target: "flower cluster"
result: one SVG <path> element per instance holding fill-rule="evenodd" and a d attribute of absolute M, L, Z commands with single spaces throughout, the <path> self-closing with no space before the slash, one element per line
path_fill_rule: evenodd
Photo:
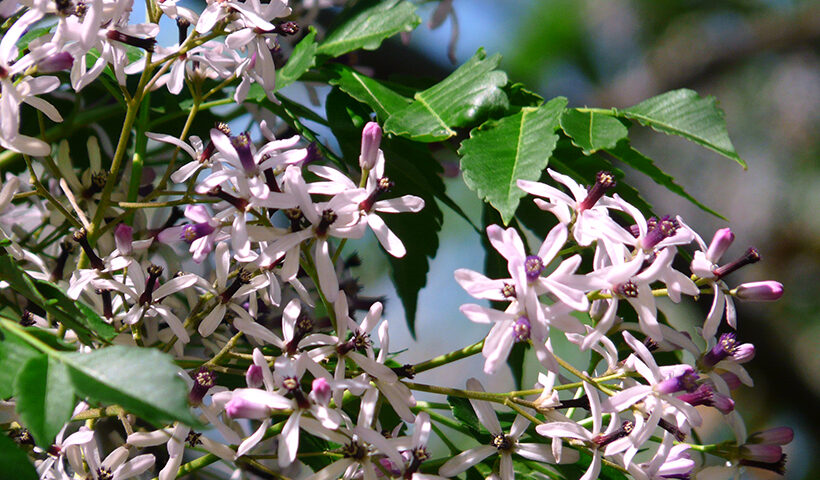
<path fill-rule="evenodd" d="M 9 271 L 0 271 L 0 327 L 26 341 L 0 344 L 0 358 L 29 355 L 0 404 L 0 427 L 34 460 L 40 480 L 128 479 L 150 471 L 167 480 L 222 460 L 235 471 L 311 478 L 444 478 L 475 468 L 489 478 L 513 479 L 516 463 L 566 465 L 590 458 L 582 480 L 595 480 L 607 465 L 640 480 L 727 477 L 743 466 L 782 472 L 791 431 L 786 427 L 747 436 L 732 390 L 753 383 L 743 364 L 754 358 L 754 345 L 740 342 L 734 301 L 778 300 L 784 289 L 774 280 L 730 286 L 729 275 L 761 258 L 754 248 L 733 262 L 720 261 L 735 239 L 729 227 L 718 231 L 709 244 L 679 217 L 648 217 L 613 191 L 614 175 L 600 171 L 589 189 L 552 168 L 543 172 L 546 183 L 518 180 L 517 187 L 533 196 L 550 231 L 530 250 L 532 235 L 516 227 L 486 226 L 486 238 L 508 267 L 502 279 L 465 269 L 455 271 L 456 282 L 482 303 L 465 304 L 459 309 L 470 321 L 491 326 L 485 338 L 472 346 L 413 365 L 400 365 L 382 300 L 363 296 L 352 270 L 360 259 L 343 253 L 347 243 L 369 236 L 393 259 L 405 258 L 412 246 L 389 227 L 391 214 L 414 214 L 430 207 L 421 196 L 394 194 L 379 123 L 362 121 L 359 156 L 325 163 L 320 152 L 331 151 L 306 134 L 254 117 L 245 131 L 235 131 L 238 122 L 220 122 L 188 135 L 198 108 L 212 93 L 235 83 L 230 101 L 244 103 L 254 85 L 274 104 L 280 37 L 297 33 L 287 0 L 210 0 L 200 14 L 170 0 L 148 1 L 147 23 L 130 23 L 132 2 L 110 0 L 0 2 L 4 33 L 0 45 L 0 146 L 22 155 L 29 172 L 6 176 L 0 189 L 0 259 Z M 83 361 L 112 345 L 163 351 L 171 367 L 168 396 L 175 381 L 197 422 L 125 394 L 92 395 L 79 388 L 65 390 L 72 415 L 48 412 L 48 425 L 33 425 L 20 378 L 34 377 L 45 358 L 49 384 L 90 383 Z M 73 98 L 107 70 L 106 88 L 122 90 L 127 119 L 107 173 L 101 165 L 112 149 L 107 135 L 88 136 L 82 155 L 66 140 L 33 135 L 21 122 L 24 102 L 57 123 L 63 118 L 43 94 Z M 413 383 L 414 375 L 481 352 L 486 374 L 498 373 L 518 343 L 532 349 L 542 369 L 532 391 L 488 393 L 476 378 L 467 379 L 465 389 Z M 175 96 L 187 84 L 196 100 L 180 136 L 169 135 L 147 120 L 134 123 L 148 92 L 164 87 Z M 671 327 L 658 312 L 658 296 L 677 302 L 710 294 L 713 306 L 694 336 Z M 707 407 L 721 413 L 737 438 L 717 445 L 697 445 L 694 433 Z M 601 358 L 582 371 L 564 360 L 552 345 L 560 342 Z M 159 20 L 165 16 L 177 23 L 179 40 L 174 46 L 158 46 Z M 161 179 L 141 160 L 147 149 L 159 156 L 171 149 L 169 168 Z M 415 391 L 446 395 L 458 421 L 436 412 L 443 404 L 415 401 Z M 482 444 L 458 451 L 439 426 L 454 427 Z M 132 128 L 136 131 L 129 181 L 119 182 Z M 688 452 L 693 449 L 724 459 L 727 467 L 696 462 Z M 304 2 L 298 6 L 307 17 L 335 2 Z M 452 13 L 452 2 L 444 0 L 434 14 L 433 27 Z M 129 388 L 109 373 L 99 390 Z M 444 457 L 429 442 L 434 432 L 452 451 Z M 683 252 L 695 249 L 688 269 L 680 267 Z M 31 435 L 49 431 L 58 422 L 46 444 Z M 91 320 L 90 328 L 70 316 L 78 312 Z M 210 93 L 201 93 L 205 81 L 218 83 Z M 100 407 L 99 400 L 125 403 Z M 129 82 L 139 84 L 132 97 Z"/>

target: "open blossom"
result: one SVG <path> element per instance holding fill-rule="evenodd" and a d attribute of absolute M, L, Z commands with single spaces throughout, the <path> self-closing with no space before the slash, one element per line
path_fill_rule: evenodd
<path fill-rule="evenodd" d="M 440 475 L 448 477 L 457 475 L 495 453 L 500 454 L 500 476 L 502 480 L 510 480 L 515 478 L 513 466 L 512 455 L 515 454 L 534 461 L 550 463 L 558 463 L 547 445 L 539 443 L 524 443 L 518 441 L 531 423 L 523 416 L 518 415 L 510 428 L 509 434 L 504 433 L 495 412 L 488 401 L 469 399 L 480 422 L 490 433 L 492 437 L 491 444 L 477 447 L 464 451 L 447 461 L 439 470 Z M 484 392 L 483 387 L 474 377 L 467 380 L 467 388 L 472 391 Z M 566 451 L 560 463 L 571 463 L 577 460 L 577 452 Z"/>
<path fill-rule="evenodd" d="M 572 225 L 572 233 L 579 245 L 586 246 L 598 239 L 611 239 L 615 241 L 622 236 L 621 230 L 617 223 L 609 217 L 608 208 L 618 208 L 617 204 L 603 194 L 615 185 L 614 177 L 609 172 L 599 172 L 596 178 L 596 183 L 588 190 L 583 187 L 570 178 L 551 169 L 546 169 L 550 176 L 556 181 L 564 185 L 570 190 L 572 197 L 553 187 L 542 183 L 523 180 L 518 180 L 517 185 L 526 192 L 539 197 L 548 198 L 548 203 L 536 197 L 535 202 L 542 210 L 547 210 L 554 214 L 562 224 Z"/>

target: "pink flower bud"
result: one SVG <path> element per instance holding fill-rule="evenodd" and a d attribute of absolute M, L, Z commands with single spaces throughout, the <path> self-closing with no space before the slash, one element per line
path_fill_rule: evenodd
<path fill-rule="evenodd" d="M 38 73 L 53 73 L 71 69 L 74 59 L 70 53 L 66 52 L 60 52 L 48 56 L 39 61 L 37 64 Z"/>
<path fill-rule="evenodd" d="M 114 235 L 118 251 L 123 255 L 131 255 L 132 251 L 133 233 L 133 228 L 127 225 L 128 224 L 120 223 L 115 229 Z"/>
<path fill-rule="evenodd" d="M 316 403 L 322 405 L 326 405 L 329 403 L 332 393 L 332 388 L 325 378 L 320 377 L 313 380 L 311 395 Z"/>
<path fill-rule="evenodd" d="M 731 244 L 735 237 L 730 228 L 723 228 L 716 232 L 710 244 L 706 253 L 707 258 L 714 262 L 715 262 L 724 254 Z"/>
<path fill-rule="evenodd" d="M 261 402 L 258 398 L 239 394 L 234 396 L 231 400 L 226 403 L 225 410 L 230 418 L 264 419 L 269 417 L 271 413 L 271 409 L 265 402 Z"/>
<path fill-rule="evenodd" d="M 757 444 L 745 444 L 740 447 L 740 454 L 741 458 L 758 462 L 771 463 L 777 462 L 783 454 L 782 449 L 779 445 Z"/>
<path fill-rule="evenodd" d="M 777 427 L 752 434 L 748 439 L 746 443 L 757 444 L 761 444 L 784 445 L 789 443 L 793 440 L 794 434 L 793 430 L 788 427 Z"/>
<path fill-rule="evenodd" d="M 758 282 L 752 282 L 741 284 L 736 289 L 736 297 L 742 300 L 755 301 L 774 301 L 780 299 L 784 292 L 782 283 L 774 281 L 762 281 Z"/>
<path fill-rule="evenodd" d="M 248 387 L 254 388 L 258 388 L 262 386 L 263 382 L 263 377 L 262 368 L 258 365 L 253 364 L 249 366 L 245 376 Z"/>
<path fill-rule="evenodd" d="M 378 159 L 380 145 L 382 134 L 382 128 L 375 122 L 368 122 L 364 127 L 362 133 L 361 152 L 359 160 L 361 168 L 369 170 L 374 168 Z"/>

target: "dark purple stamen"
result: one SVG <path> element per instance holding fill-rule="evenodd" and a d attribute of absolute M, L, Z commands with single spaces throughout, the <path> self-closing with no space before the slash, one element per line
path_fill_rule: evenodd
<path fill-rule="evenodd" d="M 630 421 L 624 421 L 619 429 L 616 430 L 609 434 L 599 434 L 592 438 L 592 443 L 599 448 L 603 447 L 621 438 L 628 436 L 634 428 L 634 422 Z"/>
<path fill-rule="evenodd" d="M 105 318 L 109 319 L 109 320 L 113 318 L 113 311 L 111 291 L 106 289 L 97 289 L 96 293 L 100 295 L 103 303 L 103 314 Z"/>
<path fill-rule="evenodd" d="M 614 292 L 622 296 L 630 298 L 636 298 L 638 295 L 638 288 L 636 284 L 630 280 L 622 284 L 615 287 Z"/>
<path fill-rule="evenodd" d="M 141 48 L 149 52 L 153 52 L 157 41 L 153 38 L 141 38 L 120 32 L 111 28 L 106 35 L 108 39 L 116 41 L 139 48 Z"/>
<path fill-rule="evenodd" d="M 35 321 L 32 312 L 26 309 L 22 311 L 20 318 L 19 324 L 24 327 L 29 327 L 35 325 Z"/>
<path fill-rule="evenodd" d="M 251 279 L 251 272 L 240 268 L 232 284 L 227 287 L 225 291 L 221 293 L 220 297 L 223 304 L 228 303 L 238 290 L 242 286 L 250 283 Z"/>
<path fill-rule="evenodd" d="M 354 350 L 363 350 L 372 344 L 369 334 L 364 333 L 357 331 L 350 340 L 337 346 L 336 349 L 338 355 L 342 356 Z"/>
<path fill-rule="evenodd" d="M 309 317 L 302 315 L 297 320 L 294 329 L 293 338 L 286 344 L 285 349 L 287 353 L 294 354 L 298 352 L 298 344 L 306 335 L 312 331 L 313 327 L 313 322 Z"/>
<path fill-rule="evenodd" d="M 140 305 L 150 304 L 152 301 L 152 294 L 157 285 L 159 276 L 163 273 L 163 268 L 160 266 L 152 264 L 147 269 L 149 276 L 146 281 L 145 290 L 140 296 L 139 301 Z"/>
<path fill-rule="evenodd" d="M 96 254 L 88 241 L 86 229 L 82 228 L 82 229 L 75 231 L 72 238 L 82 247 L 92 267 L 98 270 L 103 270 L 105 267 L 103 260 L 98 256 Z"/>
<path fill-rule="evenodd" d="M 251 175 L 255 174 L 257 170 L 257 166 L 253 157 L 250 146 L 251 144 L 249 134 L 246 132 L 232 138 L 231 139 L 231 143 L 236 151 L 243 168 L 248 175 Z"/>
<path fill-rule="evenodd" d="M 264 175 L 266 184 L 271 192 L 281 193 L 281 190 L 277 182 L 275 176 L 273 169 L 268 169 L 264 171 Z"/>
<path fill-rule="evenodd" d="M 614 187 L 616 183 L 613 175 L 609 172 L 601 171 L 596 176 L 596 183 L 589 188 L 586 198 L 578 205 L 578 211 L 580 212 L 592 208 L 605 193 L 608 190 Z"/>
<path fill-rule="evenodd" d="M 776 473 L 780 475 L 785 475 L 785 465 L 787 457 L 786 454 L 782 454 L 779 460 L 775 462 L 764 462 L 752 460 L 742 459 L 738 460 L 740 465 L 758 468 L 768 470 Z"/>
<path fill-rule="evenodd" d="M 693 392 L 698 388 L 697 381 L 699 378 L 698 374 L 690 367 L 681 375 L 663 380 L 655 384 L 653 388 L 656 392 L 667 394 L 675 393 L 681 391 Z"/>
<path fill-rule="evenodd" d="M 321 218 L 319 224 L 315 228 L 315 233 L 317 237 L 322 238 L 326 237 L 329 227 L 337 220 L 338 216 L 331 209 L 327 209 L 322 212 Z"/>
<path fill-rule="evenodd" d="M 178 29 L 178 43 L 181 47 L 185 41 L 187 37 L 187 31 L 190 26 L 190 22 L 181 17 L 176 18 L 176 22 Z"/>
<path fill-rule="evenodd" d="M 734 408 L 734 401 L 728 397 L 715 392 L 714 388 L 709 384 L 702 384 L 698 389 L 691 393 L 687 393 L 677 396 L 678 399 L 686 402 L 693 406 L 705 405 L 715 407 L 724 414 L 730 413 Z"/>
<path fill-rule="evenodd" d="M 718 363 L 726 358 L 735 354 L 738 350 L 739 344 L 738 344 L 735 333 L 725 333 L 720 336 L 716 345 L 708 352 L 703 357 L 701 363 L 703 367 L 708 369 L 713 367 Z"/>
<path fill-rule="evenodd" d="M 69 256 L 73 250 L 73 245 L 67 241 L 61 242 L 61 250 L 59 255 L 56 261 L 55 267 L 50 275 L 50 281 L 55 282 L 62 279 L 64 274 L 64 270 L 67 260 Z"/>
<path fill-rule="evenodd" d="M 215 386 L 216 374 L 208 368 L 203 366 L 197 372 L 193 377 L 194 383 L 188 397 L 189 401 L 192 405 L 197 405 L 201 404 L 204 397 L 208 390 L 214 386 Z"/>
<path fill-rule="evenodd" d="M 359 204 L 359 210 L 367 213 L 371 211 L 375 203 L 382 194 L 390 191 L 394 185 L 386 176 L 377 181 L 377 186 L 369 196 Z"/>
<path fill-rule="evenodd" d="M 642 242 L 642 246 L 644 250 L 651 250 L 659 243 L 665 239 L 674 235 L 678 228 L 678 222 L 667 215 L 658 220 L 651 218 L 647 223 L 647 233 Z"/>
<path fill-rule="evenodd" d="M 514 445 L 513 441 L 507 436 L 502 434 L 498 434 L 493 437 L 491 442 L 492 446 L 496 447 L 498 451 L 507 451 L 511 449 Z"/>
<path fill-rule="evenodd" d="M 664 419 L 660 419 L 658 424 L 661 428 L 665 430 L 674 436 L 678 441 L 682 442 L 686 439 L 686 434 L 682 431 L 674 424 Z"/>
<path fill-rule="evenodd" d="M 506 283 L 504 283 L 504 285 L 501 290 L 502 295 L 506 298 L 511 298 L 509 299 L 515 298 L 516 294 L 516 292 L 514 284 Z"/>
<path fill-rule="evenodd" d="M 747 265 L 759 262 L 760 260 L 760 254 L 756 248 L 750 247 L 744 254 L 743 256 L 736 260 L 725 265 L 718 267 L 713 270 L 713 273 L 717 280 Z"/>
<path fill-rule="evenodd" d="M 223 191 L 220 186 L 216 186 L 207 192 L 208 195 L 216 197 L 221 199 L 227 202 L 233 206 L 238 210 L 243 212 L 247 210 L 249 203 L 247 199 L 235 197 Z"/>
<path fill-rule="evenodd" d="M 297 34 L 300 28 L 296 22 L 291 21 L 287 21 L 279 24 L 275 26 L 274 32 L 284 36 L 292 35 Z"/>

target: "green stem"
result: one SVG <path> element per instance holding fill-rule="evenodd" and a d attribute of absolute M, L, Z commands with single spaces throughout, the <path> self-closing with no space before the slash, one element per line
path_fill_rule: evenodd
<path fill-rule="evenodd" d="M 413 370 L 415 373 L 419 373 L 465 358 L 469 357 L 478 353 L 482 350 L 484 343 L 483 339 L 474 344 L 452 352 L 437 356 L 429 360 L 418 363 L 413 366 Z"/>
<path fill-rule="evenodd" d="M 146 104 L 146 108 L 141 108 L 139 112 L 139 117 L 135 125 L 135 138 L 134 153 L 132 159 L 131 176 L 128 190 L 127 199 L 130 203 L 136 201 L 141 183 L 143 168 L 146 156 L 147 138 L 145 134 L 150 116 L 150 92 L 146 92 L 143 100 Z M 133 212 L 124 221 L 130 225 L 133 223 Z"/>

